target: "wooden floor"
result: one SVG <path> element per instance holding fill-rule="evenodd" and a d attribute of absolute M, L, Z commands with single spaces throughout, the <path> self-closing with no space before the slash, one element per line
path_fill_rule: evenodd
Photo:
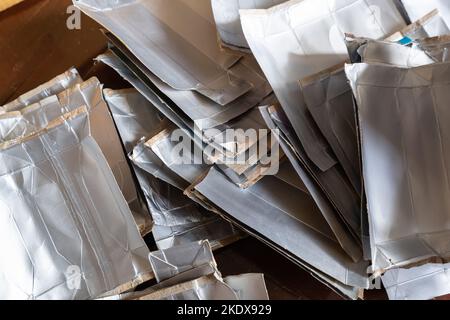
<path fill-rule="evenodd" d="M 70 0 L 27 0 L 16 6 L 0 13 L 0 105 L 39 85 L 73 66 L 77 67 L 85 79 L 96 74 L 107 87 L 115 89 L 130 86 L 121 80 L 113 71 L 102 66 L 93 64 L 92 59 L 105 50 L 106 44 L 97 24 L 83 15 L 81 30 L 71 31 L 66 28 L 66 8 L 72 4 Z M 265 273 L 269 292 L 271 299 L 341 299 L 336 294 L 297 266 L 255 239 L 247 238 L 219 251 L 215 255 L 224 276 L 253 272 Z M 383 291 L 369 293 L 367 299 L 386 299 Z"/>

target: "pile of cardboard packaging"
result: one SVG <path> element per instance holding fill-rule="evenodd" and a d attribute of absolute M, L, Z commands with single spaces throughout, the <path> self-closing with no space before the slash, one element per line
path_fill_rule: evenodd
<path fill-rule="evenodd" d="M 264 277 L 259 273 L 222 278 L 211 252 L 249 235 L 266 243 L 344 297 L 363 300 L 365 291 L 377 288 L 381 280 L 390 299 L 429 299 L 450 293 L 450 171 L 450 3 L 443 0 L 73 0 L 76 7 L 103 26 L 110 49 L 95 60 L 110 67 L 131 84 L 134 89 L 106 90 L 96 77 L 84 81 L 74 68 L 0 108 L 0 299 L 176 299 L 268 300 Z M 142 238 L 150 233 L 160 251 L 151 253 Z M 146 289 L 135 290 L 138 285 L 155 282 Z"/>

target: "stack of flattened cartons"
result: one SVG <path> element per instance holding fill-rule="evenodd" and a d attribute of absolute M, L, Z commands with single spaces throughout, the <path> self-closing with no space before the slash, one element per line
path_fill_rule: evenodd
<path fill-rule="evenodd" d="M 109 66 L 132 85 L 132 89 L 106 90 L 95 77 L 84 82 L 73 69 L 0 108 L 0 214 L 2 234 L 0 268 L 0 297 L 150 300 L 157 299 L 268 299 L 262 274 L 221 277 L 211 252 L 249 234 L 266 243 L 344 297 L 357 300 L 382 281 L 391 299 L 430 299 L 450 292 L 447 270 L 450 257 L 450 132 L 449 121 L 450 81 L 450 13 L 447 1 L 387 0 L 73 0 L 76 6 L 103 26 L 109 49 L 95 60 Z M 143 291 L 134 291 L 136 285 L 155 277 L 158 284 Z M 152 253 L 142 239 L 151 235 L 160 251 Z"/>

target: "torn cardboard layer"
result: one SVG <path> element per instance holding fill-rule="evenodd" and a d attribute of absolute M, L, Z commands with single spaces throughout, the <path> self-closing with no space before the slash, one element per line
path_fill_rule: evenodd
<path fill-rule="evenodd" d="M 417 41 L 419 48 L 423 50 L 437 62 L 450 62 L 450 35 L 443 35 L 440 36 L 424 39 Z"/>
<path fill-rule="evenodd" d="M 448 295 L 450 291 L 449 264 L 430 264 L 414 267 L 410 269 L 397 269 L 389 270 L 382 276 L 382 280 L 390 299 L 393 300 L 429 300 L 441 296 Z"/>

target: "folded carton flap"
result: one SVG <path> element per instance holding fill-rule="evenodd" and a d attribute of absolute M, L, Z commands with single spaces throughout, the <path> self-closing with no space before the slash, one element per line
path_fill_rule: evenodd
<path fill-rule="evenodd" d="M 192 243 L 175 247 L 160 251 L 150 253 L 149 258 L 153 268 L 157 281 L 161 282 L 170 278 L 176 275 L 205 264 L 210 264 L 214 266 L 216 265 L 209 242 L 207 241 L 200 241 L 202 242 Z"/>
<path fill-rule="evenodd" d="M 413 0 L 401 0 L 404 7 L 411 20 L 414 21 L 419 19 L 428 13 L 435 9 L 438 9 L 443 18 L 446 23 L 450 26 L 450 9 L 446 0 L 431 0 L 427 1 Z"/>
<path fill-rule="evenodd" d="M 83 81 L 78 73 L 76 69 L 73 68 L 47 82 L 32 90 L 24 94 L 15 100 L 1 107 L 5 112 L 10 111 L 16 111 L 39 101 L 49 96 L 56 95 L 73 86 L 82 83 Z"/>

